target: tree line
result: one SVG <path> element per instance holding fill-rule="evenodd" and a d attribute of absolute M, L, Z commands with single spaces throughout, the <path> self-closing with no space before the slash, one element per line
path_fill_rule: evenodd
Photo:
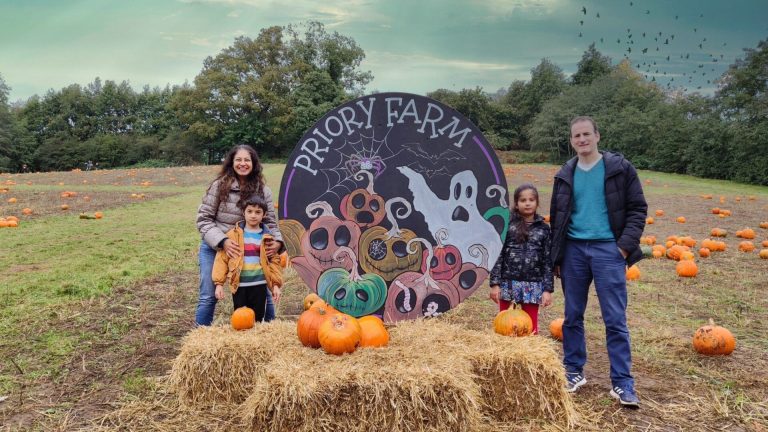
<path fill-rule="evenodd" d="M 265 158 L 287 157 L 302 134 L 330 109 L 362 94 L 372 79 L 371 73 L 360 69 L 365 53 L 350 36 L 327 32 L 321 23 L 312 22 L 299 26 L 272 27 L 261 30 L 255 38 L 237 37 L 232 45 L 205 59 L 201 71 L 191 83 L 135 91 L 128 83 L 96 80 L 84 86 L 74 84 L 12 105 L 8 100 L 9 88 L 0 75 L 0 171 L 19 172 L 23 164 L 36 171 L 73 169 L 92 159 L 104 168 L 146 164 L 216 163 L 227 149 L 237 143 L 249 143 Z M 768 185 L 768 39 L 750 48 L 722 75 L 713 97 L 665 89 L 643 78 L 626 59 L 616 64 L 590 44 L 578 64 L 575 73 L 568 77 L 559 66 L 544 58 L 532 71 L 528 81 L 513 81 L 508 87 L 491 94 L 478 87 L 456 91 L 438 89 L 426 95 L 453 107 L 474 122 L 497 150 L 530 150 L 548 154 L 552 162 L 561 162 L 574 155 L 569 143 L 568 120 L 577 115 L 592 115 L 600 125 L 601 147 L 622 152 L 639 168 Z"/>

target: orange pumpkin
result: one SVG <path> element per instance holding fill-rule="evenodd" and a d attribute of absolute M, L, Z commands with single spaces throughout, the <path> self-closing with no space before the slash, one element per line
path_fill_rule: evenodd
<path fill-rule="evenodd" d="M 17 198 L 13 197 L 7 200 L 8 203 L 12 204 L 17 202 Z"/>
<path fill-rule="evenodd" d="M 232 327 L 236 330 L 244 330 L 249 329 L 254 327 L 255 321 L 255 312 L 250 308 L 245 306 L 238 308 L 232 313 L 231 322 Z"/>
<path fill-rule="evenodd" d="M 710 233 L 711 236 L 716 237 L 726 237 L 727 235 L 727 231 L 723 229 L 719 228 L 713 228 Z"/>
<path fill-rule="evenodd" d="M 688 249 L 688 248 L 684 246 L 680 245 L 674 245 L 670 247 L 669 247 L 666 254 L 668 258 L 678 261 L 681 259 L 683 253 L 689 250 Z"/>
<path fill-rule="evenodd" d="M 759 257 L 762 259 L 768 259 L 768 248 L 764 249 L 761 249 L 759 253 Z"/>
<path fill-rule="evenodd" d="M 697 329 L 693 337 L 693 347 L 698 353 L 706 355 L 729 355 L 734 351 L 736 344 L 735 336 L 726 328 L 715 325 L 714 321 L 710 319 L 708 324 Z"/>
<path fill-rule="evenodd" d="M 306 312 L 309 308 L 317 301 L 322 299 L 315 293 L 311 293 L 307 295 L 306 295 L 303 301 L 303 308 Z"/>
<path fill-rule="evenodd" d="M 390 336 L 381 319 L 373 315 L 369 315 L 360 318 L 357 320 L 360 325 L 361 333 L 360 347 L 382 347 L 388 344 Z"/>
<path fill-rule="evenodd" d="M 695 258 L 694 254 L 690 251 L 686 251 L 681 254 L 680 258 L 681 262 L 683 260 L 692 260 Z"/>
<path fill-rule="evenodd" d="M 731 216 L 731 210 L 725 209 L 721 209 L 720 214 L 726 217 Z"/>
<path fill-rule="evenodd" d="M 30 208 L 23 208 L 22 210 L 22 214 L 25 215 L 31 215 L 33 212 L 34 211 Z"/>
<path fill-rule="evenodd" d="M 313 348 L 320 348 L 320 343 L 318 333 L 320 325 L 326 320 L 329 315 L 325 309 L 320 308 L 318 309 L 310 309 L 305 311 L 301 314 L 297 323 L 297 334 L 302 345 Z"/>
<path fill-rule="evenodd" d="M 768 240 L 763 240 L 761 244 L 761 247 L 766 248 L 768 248 Z"/>
<path fill-rule="evenodd" d="M 552 321 L 549 326 L 550 333 L 553 338 L 562 341 L 563 337 L 562 331 L 562 327 L 564 322 L 564 318 L 559 318 Z"/>
<path fill-rule="evenodd" d="M 318 332 L 318 336 L 321 346 L 326 353 L 336 355 L 340 355 L 354 352 L 360 342 L 360 326 L 352 316 L 340 313 L 336 313 L 327 318 L 320 326 Z"/>
<path fill-rule="evenodd" d="M 7 220 L 6 223 L 8 228 L 14 228 L 18 227 L 18 221 L 16 220 Z"/>
<path fill-rule="evenodd" d="M 660 258 L 665 255 L 663 254 L 665 253 L 660 250 L 655 249 L 653 250 L 652 251 L 652 256 L 655 258 Z"/>
<path fill-rule="evenodd" d="M 746 239 L 751 240 L 755 238 L 755 231 L 750 228 L 745 228 L 745 229 L 738 231 L 737 230 L 736 236 L 742 238 Z"/>
<path fill-rule="evenodd" d="M 532 333 L 532 322 L 530 316 L 521 309 L 511 308 L 504 311 L 499 312 L 495 318 L 493 323 L 495 332 L 505 336 L 526 336 Z"/>
<path fill-rule="evenodd" d="M 759 224 L 759 227 L 764 229 L 768 229 L 768 221 L 764 221 Z"/>
<path fill-rule="evenodd" d="M 709 248 L 703 247 L 699 249 L 699 256 L 703 258 L 710 257 L 711 252 Z"/>
<path fill-rule="evenodd" d="M 712 208 L 711 211 L 712 214 L 719 214 L 720 212 L 720 208 L 716 207 L 714 208 Z"/>
<path fill-rule="evenodd" d="M 685 277 L 695 277 L 698 272 L 698 268 L 694 260 L 682 260 L 677 263 L 676 267 L 676 271 L 678 276 Z"/>
<path fill-rule="evenodd" d="M 681 244 L 682 244 L 688 247 L 692 248 L 696 246 L 697 241 L 691 237 L 687 236 L 683 237 L 681 237 L 680 240 Z"/>
<path fill-rule="evenodd" d="M 676 218 L 676 221 L 679 223 L 686 223 L 686 218 L 684 216 L 680 216 Z"/>
<path fill-rule="evenodd" d="M 655 215 L 658 217 L 664 216 L 664 210 L 660 209 L 658 209 L 655 211 Z"/>
<path fill-rule="evenodd" d="M 626 280 L 628 281 L 639 280 L 641 275 L 639 268 L 636 264 L 626 269 Z"/>
<path fill-rule="evenodd" d="M 95 220 L 96 219 L 102 219 L 103 217 L 103 213 L 98 211 L 94 213 Z"/>
<path fill-rule="evenodd" d="M 746 240 L 739 243 L 739 250 L 743 252 L 751 252 L 755 250 L 755 245 L 750 241 L 746 241 Z"/>
<path fill-rule="evenodd" d="M 646 220 L 646 224 L 650 225 L 655 223 L 653 222 L 655 222 L 653 217 L 647 217 Z"/>

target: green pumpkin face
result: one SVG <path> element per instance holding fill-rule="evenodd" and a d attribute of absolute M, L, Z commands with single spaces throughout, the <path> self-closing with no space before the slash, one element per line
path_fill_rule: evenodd
<path fill-rule="evenodd" d="M 320 277 L 317 284 L 317 294 L 325 301 L 339 311 L 355 317 L 359 317 L 371 314 L 381 308 L 385 301 L 387 293 L 387 285 L 382 277 L 371 273 L 360 276 L 355 280 L 344 268 L 332 268 L 325 271 Z"/>

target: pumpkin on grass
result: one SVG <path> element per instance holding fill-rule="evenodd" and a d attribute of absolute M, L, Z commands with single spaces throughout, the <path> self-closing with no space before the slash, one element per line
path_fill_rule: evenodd
<path fill-rule="evenodd" d="M 549 326 L 550 333 L 553 338 L 562 341 L 563 337 L 562 328 L 564 322 L 564 318 L 559 318 L 552 321 Z"/>
<path fill-rule="evenodd" d="M 694 277 L 698 274 L 698 269 L 697 265 L 694 260 L 682 260 L 677 263 L 676 268 L 677 275 L 683 277 Z"/>
<path fill-rule="evenodd" d="M 658 217 L 664 216 L 664 210 L 660 209 L 658 209 L 655 211 L 655 215 Z"/>
<path fill-rule="evenodd" d="M 631 265 L 633 266 L 627 268 L 626 273 L 626 280 L 629 281 L 639 280 L 641 275 L 639 267 L 636 265 Z"/>
<path fill-rule="evenodd" d="M 721 228 L 713 228 L 710 233 L 711 236 L 716 237 L 726 237 L 727 235 L 727 231 Z"/>
<path fill-rule="evenodd" d="M 703 258 L 705 258 L 710 257 L 711 253 L 710 249 L 705 247 L 703 247 L 699 249 L 699 256 Z"/>
<path fill-rule="evenodd" d="M 381 319 L 373 315 L 368 315 L 357 320 L 361 329 L 361 338 L 359 346 L 362 347 L 382 347 L 388 344 L 390 336 Z"/>
<path fill-rule="evenodd" d="M 735 338 L 728 329 L 715 325 L 714 321 L 710 317 L 709 324 L 698 328 L 693 337 L 693 347 L 698 353 L 706 355 L 729 355 L 734 351 L 736 344 Z"/>
<path fill-rule="evenodd" d="M 494 320 L 494 331 L 499 334 L 506 336 L 526 336 L 532 334 L 532 321 L 529 315 L 521 309 L 517 309 L 515 304 L 515 308 L 511 308 L 498 313 Z"/>
<path fill-rule="evenodd" d="M 676 219 L 677 222 L 680 223 L 686 223 L 686 218 L 683 216 L 678 216 Z"/>
<path fill-rule="evenodd" d="M 764 221 L 759 224 L 760 229 L 761 228 L 764 229 L 768 229 L 768 221 Z"/>
<path fill-rule="evenodd" d="M 751 252 L 755 250 L 755 245 L 750 241 L 746 240 L 739 243 L 739 250 L 743 252 Z"/>
<path fill-rule="evenodd" d="M 34 211 L 30 208 L 23 208 L 22 210 L 22 214 L 25 215 L 31 215 L 33 212 Z"/>
<path fill-rule="evenodd" d="M 768 240 L 763 240 L 761 244 L 761 247 L 766 248 L 768 248 Z"/>
<path fill-rule="evenodd" d="M 745 229 L 737 231 L 735 236 L 746 239 L 751 240 L 755 238 L 755 231 L 750 228 L 745 228 Z"/>
<path fill-rule="evenodd" d="M 654 222 L 655 222 L 653 217 L 647 217 L 646 220 L 646 224 L 649 225 L 654 224 Z"/>
<path fill-rule="evenodd" d="M 764 249 L 761 249 L 759 253 L 759 257 L 762 259 L 768 259 L 768 248 Z"/>
<path fill-rule="evenodd" d="M 348 314 L 338 313 L 330 316 L 321 324 L 318 332 L 318 336 L 321 346 L 326 353 L 336 355 L 340 355 L 354 352 L 360 342 L 360 326 L 356 319 Z"/>
<path fill-rule="evenodd" d="M 255 312 L 249 307 L 244 306 L 236 309 L 233 313 L 231 319 L 231 323 L 232 327 L 236 330 L 244 330 L 249 329 L 254 327 L 255 321 Z"/>

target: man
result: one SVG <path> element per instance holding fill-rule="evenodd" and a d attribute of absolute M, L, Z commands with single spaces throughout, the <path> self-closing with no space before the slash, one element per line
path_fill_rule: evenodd
<path fill-rule="evenodd" d="M 639 407 L 639 400 L 635 393 L 631 367 L 630 339 L 626 321 L 627 292 L 625 275 L 626 265 L 631 266 L 643 257 L 638 243 L 645 224 L 647 208 L 640 181 L 633 165 L 619 153 L 598 151 L 600 136 L 596 122 L 591 117 L 576 117 L 571 122 L 570 143 L 578 155 L 565 163 L 555 177 L 550 209 L 552 233 L 552 257 L 555 275 L 562 278 L 565 304 L 565 319 L 563 327 L 563 347 L 568 391 L 573 392 L 586 383 L 583 370 L 587 357 L 584 329 L 584 315 L 587 304 L 589 285 L 594 282 L 606 330 L 606 344 L 609 357 L 612 388 L 610 394 L 624 406 Z"/>

